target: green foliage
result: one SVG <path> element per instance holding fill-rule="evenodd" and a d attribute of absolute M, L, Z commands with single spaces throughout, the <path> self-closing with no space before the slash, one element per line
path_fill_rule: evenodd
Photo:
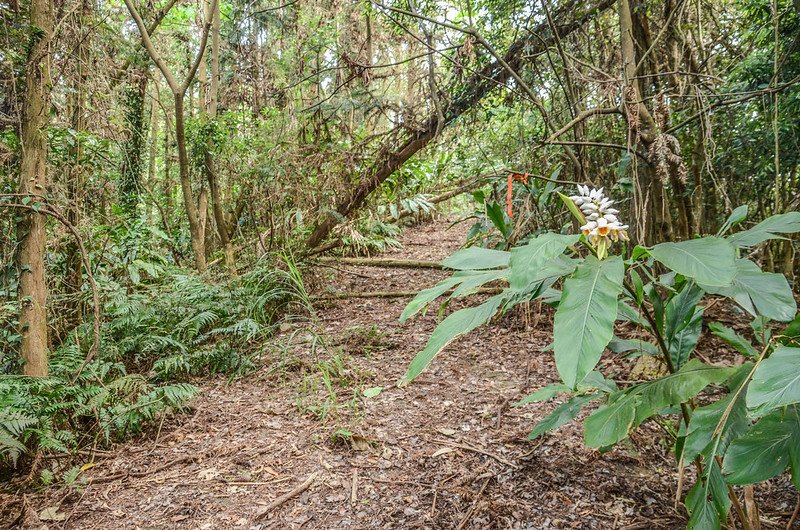
<path fill-rule="evenodd" d="M 575 419 L 593 401 L 603 402 L 584 421 L 584 441 L 590 447 L 606 449 L 626 439 L 641 424 L 655 417 L 662 424 L 677 416 L 675 451 L 680 466 L 694 461 L 700 474 L 685 500 L 691 528 L 719 528 L 730 511 L 729 485 L 758 483 L 791 468 L 795 483 L 800 484 L 800 451 L 796 442 L 800 434 L 800 348 L 790 341 L 800 334 L 794 296 L 784 275 L 764 272 L 752 261 L 737 257 L 737 250 L 800 229 L 793 216 L 781 215 L 767 219 L 748 230 L 724 237 L 720 236 L 743 221 L 747 210 L 740 207 L 733 214 L 718 236 L 658 244 L 650 248 L 636 247 L 628 261 L 617 255 L 604 256 L 600 245 L 587 245 L 588 255 L 575 245 L 580 238 L 547 232 L 508 252 L 478 248 L 460 250 L 442 263 L 457 272 L 434 287 L 422 291 L 407 307 L 401 318 L 408 319 L 450 289 L 491 280 L 508 280 L 508 288 L 480 305 L 452 312 L 433 332 L 424 350 L 413 360 L 399 384 L 404 385 L 416 378 L 449 342 L 489 321 L 494 314 L 527 299 L 542 297 L 557 305 L 554 322 L 554 350 L 556 366 L 563 382 L 546 386 L 515 404 L 522 405 L 559 397 L 562 403 L 536 425 L 529 438 L 538 437 Z M 720 323 L 710 323 L 711 332 L 744 356 L 758 359 L 752 364 L 719 366 L 694 358 L 705 315 L 700 303 L 707 292 L 724 296 L 756 316 L 752 326 L 760 347 Z M 631 351 L 658 359 L 668 373 L 621 389 L 594 370 L 607 346 L 616 352 Z M 651 340 L 613 338 L 617 319 L 629 321 L 651 336 Z M 769 321 L 793 321 L 782 333 L 773 339 Z M 562 293 L 551 287 L 561 279 Z M 708 387 L 716 390 L 703 396 Z"/>
<path fill-rule="evenodd" d="M 622 259 L 616 255 L 605 260 L 599 260 L 590 255 L 580 264 L 572 275 L 565 279 L 563 292 L 554 318 L 554 349 L 556 365 L 563 380 L 569 387 L 574 388 L 594 368 L 613 335 L 613 327 L 617 312 L 617 299 L 622 290 L 622 281 L 624 270 Z"/>
<path fill-rule="evenodd" d="M 82 368 L 88 345 L 92 344 L 91 323 L 83 323 L 70 334 L 69 340 L 50 355 L 50 377 L 40 379 L 0 374 L 0 465 L 15 465 L 20 456 L 36 451 L 61 454 L 70 453 L 93 441 L 104 444 L 138 433 L 160 416 L 183 409 L 199 390 L 186 381 L 190 376 L 222 372 L 235 378 L 252 370 L 263 340 L 270 336 L 286 313 L 299 314 L 309 309 L 308 297 L 296 266 L 288 257 L 263 260 L 249 272 L 234 280 L 212 283 L 198 276 L 167 265 L 160 259 L 154 263 L 143 259 L 149 256 L 147 250 L 130 248 L 137 259 L 108 259 L 96 278 L 105 303 L 100 345 L 95 359 Z M 4 358 L 4 374 L 14 374 L 15 364 Z M 9 315 L 15 314 L 15 304 L 9 303 Z M 9 329 L 3 321 L 2 330 Z"/>
<path fill-rule="evenodd" d="M 105 444 L 139 432 L 160 415 L 180 410 L 199 392 L 195 386 L 184 383 L 158 385 L 149 382 L 141 375 L 127 373 L 123 364 L 109 360 L 96 360 L 87 364 L 75 378 L 84 362 L 84 353 L 75 344 L 69 343 L 53 353 L 50 362 L 50 375 L 46 378 L 31 378 L 9 375 L 0 375 L 0 464 L 15 464 L 20 456 L 31 451 L 40 451 L 46 453 L 69 453 L 92 441 Z"/>

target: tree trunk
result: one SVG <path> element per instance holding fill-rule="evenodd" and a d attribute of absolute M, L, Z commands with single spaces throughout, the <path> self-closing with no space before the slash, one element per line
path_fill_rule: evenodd
<path fill-rule="evenodd" d="M 213 141 L 209 139 L 204 158 L 204 168 L 209 187 L 211 197 L 213 214 L 217 231 L 224 254 L 226 269 L 231 276 L 236 276 L 235 252 L 232 243 L 232 226 L 235 227 L 236 219 L 227 220 L 223 207 L 223 200 L 211 151 L 213 147 Z M 211 32 L 211 76 L 209 86 L 208 105 L 206 109 L 207 119 L 212 122 L 216 119 L 219 93 L 219 60 L 220 26 L 219 3 L 212 12 L 208 0 L 206 4 L 207 16 L 213 17 Z"/>
<path fill-rule="evenodd" d="M 68 202 L 66 209 L 66 220 L 75 227 L 79 226 L 83 205 L 83 193 L 86 168 L 83 164 L 83 145 L 82 140 L 79 135 L 70 149 L 71 162 L 67 171 L 66 193 Z M 80 35 L 75 49 L 74 58 L 77 65 L 77 74 L 76 85 L 70 99 L 70 127 L 80 134 L 87 129 L 87 121 L 85 112 L 87 72 L 89 67 L 89 39 Z M 82 303 L 78 295 L 82 285 L 82 258 L 76 241 L 72 238 L 66 248 L 66 274 L 65 287 L 68 294 L 73 295 L 70 301 L 70 313 L 67 320 L 72 327 L 78 325 L 82 319 Z M 80 22 L 87 20 L 91 9 L 88 0 L 82 0 Z"/>
<path fill-rule="evenodd" d="M 129 84 L 124 88 L 125 122 L 128 135 L 123 147 L 123 157 L 121 171 L 121 180 L 119 190 L 119 199 L 125 214 L 130 218 L 136 217 L 140 198 L 141 185 L 140 181 L 143 171 L 143 153 L 146 136 L 145 112 L 144 107 L 147 88 L 147 67 L 140 65 L 140 59 L 131 70 Z"/>
<path fill-rule="evenodd" d="M 646 149 L 653 143 L 657 133 L 657 126 L 653 117 L 643 102 L 640 84 L 637 74 L 636 48 L 634 42 L 634 33 L 633 18 L 629 0 L 619 0 L 618 13 L 623 78 L 625 82 L 624 99 L 629 132 L 634 137 L 632 143 L 640 141 Z M 663 223 L 658 219 L 662 203 L 661 199 L 663 188 L 654 173 L 653 167 L 642 168 L 643 176 L 638 171 L 634 171 L 634 198 L 631 224 L 634 230 L 635 238 L 639 243 L 646 244 L 654 239 L 663 227 Z"/>
<path fill-rule="evenodd" d="M 158 101 L 158 91 L 154 91 L 154 95 L 151 106 L 150 117 L 151 121 L 149 147 L 148 173 L 147 186 L 150 191 L 155 190 L 156 178 L 156 166 L 159 128 Z M 147 222 L 151 225 L 152 211 L 152 207 L 148 202 L 147 211 Z"/>
<path fill-rule="evenodd" d="M 49 120 L 50 90 L 49 68 L 50 54 L 49 49 L 53 31 L 53 10 L 50 0 L 30 0 L 30 36 L 32 43 L 27 60 L 23 115 L 21 136 L 22 152 L 20 164 L 19 193 L 34 196 L 33 202 L 38 202 L 46 192 L 47 184 L 46 162 L 47 150 L 47 129 Z M 47 292 L 45 273 L 46 219 L 44 214 L 30 211 L 22 215 L 17 227 L 18 243 L 17 261 L 19 282 L 18 291 L 20 306 L 19 327 L 21 338 L 21 354 L 24 361 L 24 373 L 29 376 L 44 377 L 48 376 L 48 333 L 46 308 Z"/>
<path fill-rule="evenodd" d="M 175 106 L 175 132 L 178 151 L 178 159 L 180 180 L 184 203 L 189 225 L 192 248 L 196 267 L 199 273 L 205 272 L 206 268 L 204 228 L 201 224 L 198 209 L 194 202 L 191 185 L 189 161 L 186 144 L 184 116 L 184 95 L 177 92 L 174 96 Z"/>

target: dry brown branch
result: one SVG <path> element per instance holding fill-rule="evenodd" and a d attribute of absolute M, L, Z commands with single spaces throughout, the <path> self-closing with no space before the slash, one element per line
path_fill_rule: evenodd
<path fill-rule="evenodd" d="M 314 472 L 302 483 L 293 489 L 277 498 L 268 505 L 258 510 L 254 517 L 254 520 L 258 520 L 264 517 L 270 512 L 295 497 L 299 495 L 310 487 L 316 479 L 318 472 Z"/>

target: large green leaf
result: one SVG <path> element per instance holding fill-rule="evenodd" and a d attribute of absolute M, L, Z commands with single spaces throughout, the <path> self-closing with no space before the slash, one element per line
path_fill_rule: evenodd
<path fill-rule="evenodd" d="M 451 296 L 453 298 L 461 298 L 475 293 L 482 286 L 487 283 L 507 278 L 508 276 L 508 269 L 499 269 L 495 270 L 482 271 L 471 275 L 467 278 L 456 288 Z"/>
<path fill-rule="evenodd" d="M 707 365 L 696 359 L 691 359 L 677 372 L 658 379 L 637 385 L 611 395 L 608 403 L 597 409 L 585 422 L 585 443 L 591 447 L 603 447 L 613 445 L 626 437 L 631 430 L 653 415 L 665 408 L 684 403 L 696 395 L 710 384 L 724 381 L 738 368 L 734 367 L 719 367 Z"/>
<path fill-rule="evenodd" d="M 750 342 L 750 341 L 738 334 L 733 329 L 729 328 L 718 322 L 712 322 L 708 324 L 710 332 L 714 335 L 743 355 L 749 357 L 753 357 L 757 356 L 757 352 Z"/>
<path fill-rule="evenodd" d="M 621 257 L 613 256 L 601 261 L 589 255 L 577 268 L 574 274 L 565 281 L 563 291 L 554 320 L 554 350 L 557 369 L 562 379 L 572 389 L 594 368 L 613 335 L 613 327 L 617 312 L 618 297 L 622 289 L 624 266 Z"/>
<path fill-rule="evenodd" d="M 431 335 L 424 350 L 417 354 L 399 383 L 400 387 L 406 385 L 415 379 L 430 363 L 435 356 L 445 347 L 456 338 L 469 332 L 489 321 L 497 312 L 502 303 L 507 299 L 507 293 L 501 293 L 490 298 L 480 305 L 475 307 L 458 310 L 450 315 L 438 325 Z"/>
<path fill-rule="evenodd" d="M 559 406 L 544 418 L 538 422 L 528 437 L 530 441 L 546 433 L 558 428 L 571 421 L 579 414 L 585 405 L 592 401 L 600 398 L 602 394 L 596 394 L 590 394 L 574 396 L 564 403 Z"/>
<path fill-rule="evenodd" d="M 512 231 L 513 227 L 506 223 L 506 215 L 504 210 L 499 203 L 494 202 L 486 204 L 486 215 L 502 235 L 504 239 L 508 239 Z"/>
<path fill-rule="evenodd" d="M 783 322 L 791 321 L 796 314 L 797 306 L 790 287 L 784 275 L 776 273 L 763 272 L 755 263 L 746 259 L 737 259 L 736 264 L 736 274 L 731 284 L 725 287 L 703 286 L 710 293 L 723 295 L 733 299 L 754 316 L 763 315 L 771 319 Z"/>
<path fill-rule="evenodd" d="M 401 323 L 405 321 L 416 314 L 424 308 L 431 302 L 466 279 L 475 275 L 476 271 L 458 271 L 452 276 L 443 280 L 437 284 L 429 288 L 420 291 L 416 296 L 406 307 L 401 315 L 400 320 Z"/>
<path fill-rule="evenodd" d="M 747 434 L 732 442 L 725 455 L 723 463 L 723 471 L 728 482 L 734 484 L 751 484 L 766 480 L 783 472 L 787 466 L 791 467 L 793 479 L 796 486 L 800 487 L 800 415 L 800 411 L 795 404 L 785 409 L 777 410 L 759 420 Z"/>
<path fill-rule="evenodd" d="M 630 356 L 647 355 L 658 357 L 661 353 L 656 345 L 642 339 L 624 339 L 614 338 L 609 343 L 608 348 L 615 353 L 635 352 L 628 355 Z"/>
<path fill-rule="evenodd" d="M 579 240 L 580 235 L 565 235 L 548 232 L 533 239 L 526 245 L 512 249 L 510 261 L 511 272 L 508 280 L 512 288 L 521 289 L 530 284 L 543 279 L 542 268 L 546 263 L 563 254 L 565 249 Z"/>
<path fill-rule="evenodd" d="M 513 406 L 522 406 L 527 404 L 549 400 L 557 395 L 570 392 L 570 388 L 562 383 L 554 383 L 541 388 L 538 390 L 528 395 L 519 401 L 514 403 Z"/>
<path fill-rule="evenodd" d="M 800 346 L 800 314 L 795 316 L 795 317 L 780 334 L 781 335 L 777 340 L 781 343 L 788 346 Z"/>
<path fill-rule="evenodd" d="M 748 389 L 747 398 L 747 406 L 752 409 L 757 409 L 763 413 L 775 408 L 800 402 L 800 348 L 782 346 L 777 348 L 774 352 L 757 367 Z"/>
<path fill-rule="evenodd" d="M 406 307 L 400 317 L 401 324 L 422 310 L 431 302 L 451 289 L 455 289 L 450 297 L 455 298 L 467 296 L 474 293 L 483 285 L 489 282 L 506 278 L 508 274 L 508 269 L 494 269 L 490 270 L 467 270 L 457 271 L 450 277 L 429 288 L 420 291 L 417 295 Z"/>
<path fill-rule="evenodd" d="M 510 258 L 509 252 L 483 248 L 479 247 L 471 247 L 457 251 L 441 262 L 442 266 L 449 269 L 464 270 L 470 269 L 475 270 L 481 270 L 499 268 L 508 266 Z"/>
<path fill-rule="evenodd" d="M 687 495 L 685 503 L 690 515 L 687 530 L 717 530 L 721 528 L 721 522 L 726 520 L 731 504 L 728 494 L 727 486 L 716 461 L 712 461 L 706 467 L 705 472 L 697 481 Z"/>
<path fill-rule="evenodd" d="M 707 237 L 673 243 L 663 243 L 655 246 L 648 251 L 650 255 L 670 269 L 684 276 L 695 279 L 700 284 L 715 286 L 725 286 L 730 284 L 736 272 L 734 247 L 726 240 L 716 237 Z"/>
<path fill-rule="evenodd" d="M 800 232 L 800 212 L 789 212 L 772 216 L 768 218 L 749 229 L 732 235 L 727 238 L 731 243 L 738 247 L 750 247 L 770 239 L 779 239 L 784 237 L 778 234 L 784 234 Z"/>
<path fill-rule="evenodd" d="M 696 286 L 693 282 L 689 282 L 679 293 L 670 299 L 665 308 L 665 339 L 668 345 L 672 342 L 676 335 L 682 331 L 695 317 L 697 305 L 704 294 L 703 290 Z"/>
<path fill-rule="evenodd" d="M 727 396 L 708 405 L 694 410 L 688 428 L 682 422 L 679 436 L 685 436 L 683 447 L 683 465 L 689 465 L 700 453 L 704 454 L 706 461 L 715 456 L 723 454 L 733 439 L 744 434 L 750 425 L 747 415 L 747 410 L 743 394 L 738 395 L 735 403 L 731 404 L 734 394 L 728 394 Z M 724 423 L 720 427 L 720 422 L 727 411 Z M 721 430 L 716 432 L 719 425 Z"/>

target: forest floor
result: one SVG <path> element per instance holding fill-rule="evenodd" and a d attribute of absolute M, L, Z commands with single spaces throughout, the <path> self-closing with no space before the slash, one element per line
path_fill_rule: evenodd
<path fill-rule="evenodd" d="M 518 310 L 459 340 L 445 350 L 419 379 L 404 389 L 395 385 L 416 353 L 421 350 L 437 321 L 436 309 L 401 326 L 397 319 L 409 299 L 353 298 L 326 302 L 317 309 L 316 333 L 307 325 L 284 325 L 281 335 L 267 346 L 260 370 L 232 383 L 221 377 L 200 380 L 203 392 L 190 413 L 176 416 L 143 436 L 93 455 L 93 466 L 81 475 L 79 488 L 50 488 L 13 501 L 25 507 L 25 528 L 128 529 L 470 528 L 585 528 L 589 529 L 684 528 L 683 508 L 675 508 L 675 461 L 656 426 L 645 425 L 626 442 L 605 453 L 582 447 L 582 427 L 573 424 L 531 443 L 525 439 L 535 423 L 557 405 L 549 403 L 514 408 L 511 404 L 536 389 L 558 380 L 551 352 L 543 351 L 552 340 L 549 309 Z M 405 291 L 426 288 L 446 275 L 443 271 L 349 267 L 318 269 L 315 283 L 341 291 Z M 402 248 L 386 252 L 384 257 L 427 260 L 441 260 L 463 244 L 466 226 L 449 229 L 447 218 L 406 230 Z M 796 500 L 785 476 L 759 488 L 765 528 L 784 528 Z M 616 360 L 604 369 L 625 378 L 634 361 Z M 364 398 L 360 391 L 376 387 L 384 387 L 378 396 Z"/>

